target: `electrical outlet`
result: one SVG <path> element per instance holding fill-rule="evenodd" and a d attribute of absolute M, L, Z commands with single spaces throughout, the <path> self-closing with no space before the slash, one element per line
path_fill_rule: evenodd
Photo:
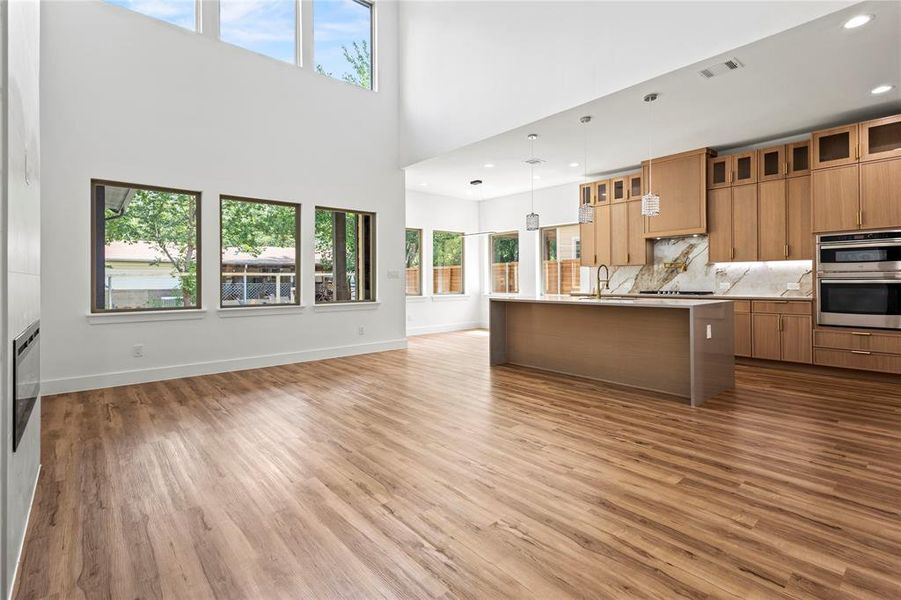
<path fill-rule="evenodd" d="M 786 284 L 786 289 L 789 290 L 795 291 L 800 290 L 800 283 L 795 282 L 791 282 Z"/>
<path fill-rule="evenodd" d="M 135 344 L 132 349 L 132 356 L 135 358 L 140 358 L 144 356 L 144 344 Z"/>
<path fill-rule="evenodd" d="M 712 324 L 707 324 L 706 327 L 706 339 L 712 339 L 713 336 L 712 331 Z"/>
<path fill-rule="evenodd" d="M 359 326 L 357 330 L 358 335 L 362 336 L 365 332 L 365 330 L 364 326 Z"/>

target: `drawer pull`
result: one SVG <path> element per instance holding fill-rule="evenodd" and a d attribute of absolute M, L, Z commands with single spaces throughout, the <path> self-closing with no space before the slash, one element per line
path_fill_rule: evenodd
<path fill-rule="evenodd" d="M 869 355 L 872 353 L 867 351 L 851 350 L 852 355 L 853 354 L 865 355 Z"/>
<path fill-rule="evenodd" d="M 861 332 L 851 332 L 851 335 L 860 336 L 864 336 L 868 337 L 872 335 L 871 333 Z"/>

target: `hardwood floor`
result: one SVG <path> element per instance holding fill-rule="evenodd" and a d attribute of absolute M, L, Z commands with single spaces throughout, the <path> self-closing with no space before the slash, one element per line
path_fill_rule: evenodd
<path fill-rule="evenodd" d="M 901 598 L 901 381 L 839 372 L 810 373 L 739 364 L 737 388 L 696 409 L 647 393 L 513 367 L 488 368 L 486 333 L 466 332 L 411 338 L 409 350 L 48 397 L 43 404 L 43 465 L 16 598 L 542 598 Z"/>

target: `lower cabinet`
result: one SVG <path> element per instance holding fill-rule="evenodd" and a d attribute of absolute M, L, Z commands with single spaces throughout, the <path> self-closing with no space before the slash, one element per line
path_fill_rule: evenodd
<path fill-rule="evenodd" d="M 734 327 L 735 351 L 736 356 L 749 357 L 761 359 L 803 363 L 812 363 L 812 307 L 810 301 L 735 301 Z"/>
<path fill-rule="evenodd" d="M 901 374 L 901 334 L 874 332 L 863 330 L 849 330 L 843 328 L 839 330 L 818 329 L 814 333 L 814 363 L 820 365 Z"/>

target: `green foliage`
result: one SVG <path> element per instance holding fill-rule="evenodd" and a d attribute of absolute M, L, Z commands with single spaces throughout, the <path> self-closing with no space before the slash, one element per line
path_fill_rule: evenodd
<path fill-rule="evenodd" d="M 147 242 L 151 244 L 174 264 L 174 275 L 182 275 L 179 279 L 184 305 L 197 305 L 197 197 L 187 194 L 148 190 L 135 190 L 134 196 L 121 217 L 112 211 L 106 210 L 105 233 L 105 243 L 119 241 L 129 243 Z"/>
<path fill-rule="evenodd" d="M 296 242 L 296 207 L 290 206 L 226 199 L 222 203 L 221 209 L 222 231 L 222 247 L 248 253 L 257 257 L 265 247 L 294 247 Z"/>
<path fill-rule="evenodd" d="M 421 259 L 421 231 L 407 229 L 405 236 L 405 245 L 406 267 L 409 268 L 419 267 Z"/>
<path fill-rule="evenodd" d="M 335 211 L 324 209 L 317 209 L 315 214 L 314 237 L 314 247 L 319 259 L 316 266 L 317 270 L 328 272 L 333 270 L 334 252 L 334 233 Z M 357 232 L 358 214 L 351 212 L 345 212 L 345 235 L 346 269 L 347 273 L 353 273 L 356 269 Z"/>
<path fill-rule="evenodd" d="M 346 46 L 341 46 L 345 59 L 350 66 L 351 72 L 345 72 L 340 78 L 344 81 L 368 89 L 372 89 L 372 64 L 371 53 L 367 40 L 353 41 L 350 49 Z M 327 72 L 321 64 L 317 64 L 316 69 L 317 73 L 331 77 L 335 77 L 333 73 Z"/>
<path fill-rule="evenodd" d="M 499 263 L 518 262 L 518 236 L 514 235 L 510 236 L 496 236 L 492 238 L 492 243 L 493 263 Z"/>
<path fill-rule="evenodd" d="M 433 231 L 433 266 L 437 267 L 446 266 L 462 265 L 463 253 L 463 234 L 439 231 Z"/>

